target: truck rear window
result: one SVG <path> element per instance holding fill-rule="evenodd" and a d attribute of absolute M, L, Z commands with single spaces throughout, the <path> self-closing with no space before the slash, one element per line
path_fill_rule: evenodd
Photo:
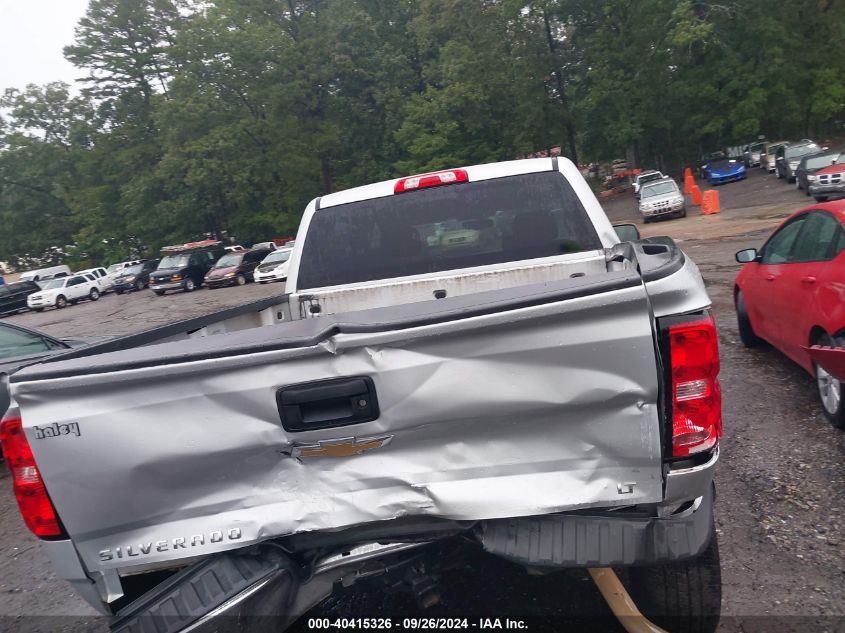
<path fill-rule="evenodd" d="M 321 209 L 313 215 L 303 247 L 297 283 L 297 289 L 315 288 L 459 269 L 577 252 L 602 249 L 601 242 L 583 206 L 567 181 L 559 172 L 549 171 L 431 188 Z"/>

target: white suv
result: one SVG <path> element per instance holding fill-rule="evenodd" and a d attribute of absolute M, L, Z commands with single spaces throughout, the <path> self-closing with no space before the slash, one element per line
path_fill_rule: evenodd
<path fill-rule="evenodd" d="M 633 187 L 635 195 L 639 196 L 640 191 L 645 184 L 666 178 L 666 177 L 662 172 L 654 170 L 650 170 L 648 171 L 644 171 L 637 175 L 633 183 Z"/>
<path fill-rule="evenodd" d="M 97 284 L 101 294 L 106 294 L 114 289 L 113 279 L 109 276 L 105 268 L 100 267 L 79 271 L 75 274 L 93 276 Z"/>
<path fill-rule="evenodd" d="M 74 304 L 83 299 L 98 300 L 101 293 L 95 278 L 89 274 L 75 274 L 71 276 L 51 280 L 43 284 L 41 291 L 28 296 L 27 304 L 30 309 L 40 312 L 47 307 L 64 308 L 69 304 Z"/>

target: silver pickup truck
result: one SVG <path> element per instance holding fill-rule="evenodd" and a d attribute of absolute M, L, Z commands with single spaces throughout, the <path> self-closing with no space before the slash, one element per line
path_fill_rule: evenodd
<path fill-rule="evenodd" d="M 305 210 L 290 263 L 286 295 L 72 351 L 36 363 L 7 378 L 13 402 L 2 424 L 2 442 L 23 516 L 62 574 L 89 603 L 113 617 L 114 631 L 217 631 L 227 616 L 241 629 L 279 630 L 330 596 L 355 591 L 361 580 L 412 593 L 422 606 L 437 602 L 437 579 L 461 563 L 461 548 L 480 548 L 531 569 L 626 566 L 643 612 L 684 622 L 673 630 L 712 631 L 718 620 L 721 584 L 713 515 L 713 475 L 721 430 L 718 345 L 708 297 L 695 264 L 668 238 L 621 242 L 575 165 L 555 157 L 482 165 L 371 184 L 317 198 Z"/>

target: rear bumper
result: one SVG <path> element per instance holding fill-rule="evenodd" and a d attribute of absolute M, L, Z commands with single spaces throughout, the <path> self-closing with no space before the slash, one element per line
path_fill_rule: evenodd
<path fill-rule="evenodd" d="M 208 559 L 181 571 L 119 612 L 111 626 L 112 633 L 157 633 L 164 631 L 188 633 L 231 631 L 281 631 L 287 626 L 292 601 L 298 590 L 298 571 L 284 554 L 273 548 L 263 548 L 247 554 L 227 554 Z"/>
<path fill-rule="evenodd" d="M 400 556 L 409 551 L 425 545 L 425 541 L 413 543 L 368 544 L 319 560 L 310 573 L 277 548 L 266 546 L 215 556 L 184 569 L 119 612 L 111 626 L 114 633 L 156 633 L 161 630 L 186 633 L 208 633 L 226 631 L 281 632 L 310 608 L 330 595 L 338 584 L 351 585 L 356 577 L 365 577 L 390 566 L 383 557 Z M 483 522 L 478 532 L 479 541 L 488 552 L 530 567 L 588 567 L 649 565 L 694 557 L 704 551 L 714 535 L 712 483 L 706 493 L 687 509 L 667 518 L 573 514 L 555 515 Z"/>
<path fill-rule="evenodd" d="M 676 513 L 666 517 L 626 516 L 624 512 L 613 513 L 548 515 L 486 522 L 482 529 L 481 542 L 486 551 L 523 565 L 541 567 L 579 567 L 642 566 L 676 561 L 695 557 L 707 547 L 713 535 L 713 488 L 711 483 L 704 495 L 680 507 Z"/>
<path fill-rule="evenodd" d="M 712 475 L 719 456 L 717 448 L 702 465 L 671 471 L 666 480 L 666 501 L 641 512 L 620 509 L 616 511 L 593 510 L 457 524 L 385 522 L 377 525 L 365 525 L 321 542 L 321 535 L 301 535 L 285 542 L 291 550 L 336 552 L 321 559 L 309 570 L 298 565 L 280 549 L 266 544 L 209 557 L 188 567 L 126 606 L 115 618 L 112 630 L 118 633 L 153 633 L 162 622 L 162 613 L 168 612 L 168 630 L 197 633 L 226 630 L 282 631 L 299 616 L 332 593 L 334 587 L 345 578 L 369 575 L 365 570 L 386 568 L 430 542 L 460 534 L 473 535 L 488 552 L 529 567 L 547 568 L 652 565 L 695 557 L 707 547 L 714 535 Z M 61 558 L 57 564 L 63 576 L 81 583 L 90 602 L 95 590 L 85 576 L 70 542 L 63 542 L 64 558 L 72 559 L 71 574 Z M 676 498 L 696 494 L 679 505 Z M 345 542 L 362 544 L 346 549 Z"/>

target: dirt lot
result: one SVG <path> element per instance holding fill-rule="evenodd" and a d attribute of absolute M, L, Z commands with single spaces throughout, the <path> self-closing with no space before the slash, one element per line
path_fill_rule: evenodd
<path fill-rule="evenodd" d="M 699 264 L 713 300 L 721 334 L 725 436 L 717 479 L 717 525 L 723 565 L 723 632 L 814 631 L 843 631 L 845 626 L 845 436 L 831 427 L 819 411 L 812 378 L 772 349 L 746 351 L 739 342 L 732 305 L 731 284 L 739 268 L 732 256 L 740 248 L 760 245 L 773 226 L 787 214 L 813 201 L 799 191 L 754 169 L 750 180 L 719 187 L 723 213 L 705 218 L 692 209 L 688 218 L 640 226 L 644 235 L 669 235 L 683 242 L 685 250 Z M 24 530 L 6 479 L 0 481 L 0 616 L 1 630 L 101 630 L 106 624 L 54 574 L 39 544 Z M 485 616 L 548 614 L 563 618 L 586 614 L 607 615 L 607 611 L 590 582 L 582 572 L 566 572 L 540 578 L 527 576 L 504 564 L 479 556 L 475 569 L 448 579 L 447 604 Z M 96 303 L 81 304 L 65 310 L 22 314 L 9 320 L 42 329 L 54 335 L 113 335 L 208 312 L 281 291 L 281 285 L 248 287 L 155 297 L 146 292 L 124 297 L 109 296 Z M 605 202 L 605 207 L 614 222 L 639 221 L 632 195 Z M 597 622 L 589 630 L 620 630 L 615 625 Z M 19 618 L 34 615 L 54 618 Z"/>

